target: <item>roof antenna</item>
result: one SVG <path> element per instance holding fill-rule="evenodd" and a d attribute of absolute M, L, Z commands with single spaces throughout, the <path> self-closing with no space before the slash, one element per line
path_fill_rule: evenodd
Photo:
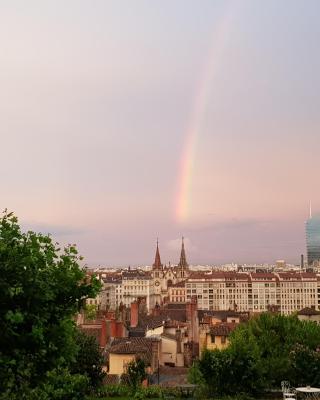
<path fill-rule="evenodd" d="M 309 210 L 309 217 L 311 220 L 312 216 L 312 204 L 310 199 Z"/>

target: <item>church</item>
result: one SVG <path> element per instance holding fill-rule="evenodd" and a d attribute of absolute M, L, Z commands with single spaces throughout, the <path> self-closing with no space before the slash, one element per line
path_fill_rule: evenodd
<path fill-rule="evenodd" d="M 159 304 L 163 303 L 164 299 L 168 297 L 168 287 L 175 284 L 185 280 L 189 275 L 189 269 L 186 257 L 184 242 L 184 238 L 182 236 L 182 243 L 181 247 L 180 260 L 177 266 L 171 266 L 171 263 L 167 266 L 162 264 L 160 254 L 158 240 L 157 241 L 156 249 L 155 260 L 152 266 L 151 274 L 153 281 L 154 285 L 155 301 Z"/>

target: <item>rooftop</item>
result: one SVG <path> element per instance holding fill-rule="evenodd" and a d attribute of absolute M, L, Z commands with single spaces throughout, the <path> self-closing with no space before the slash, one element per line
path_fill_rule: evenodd
<path fill-rule="evenodd" d="M 307 308 L 304 308 L 297 313 L 299 315 L 309 316 L 316 315 L 320 315 L 320 311 L 316 310 L 313 308 L 305 307 Z"/>

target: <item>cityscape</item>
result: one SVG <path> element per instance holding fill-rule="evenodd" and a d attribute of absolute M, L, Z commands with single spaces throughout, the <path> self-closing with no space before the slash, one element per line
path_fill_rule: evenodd
<path fill-rule="evenodd" d="M 319 181 L 320 31 L 320 2 L 295 0 L 94 0 L 4 0 L 0 2 L 0 135 L 1 139 L 0 240 L 0 400 L 253 400 L 320 400 L 320 190 Z"/>
<path fill-rule="evenodd" d="M 90 324 L 80 317 L 78 324 L 89 333 L 93 329 L 98 333 L 101 343 L 109 349 L 109 376 L 117 377 L 125 372 L 125 365 L 131 360 L 132 354 L 128 355 L 128 342 L 134 348 L 137 344 L 147 352 L 151 342 L 155 340 L 159 343 L 152 364 L 155 372 L 159 366 L 191 367 L 193 359 L 207 349 L 226 348 L 230 334 L 241 322 L 261 313 L 270 312 L 288 316 L 297 313 L 299 319 L 320 322 L 320 218 L 311 213 L 305 224 L 306 242 L 306 258 L 302 253 L 300 265 L 291 265 L 280 259 L 273 265 L 253 265 L 189 266 L 185 244 L 182 236 L 179 260 L 176 264 L 162 265 L 159 243 L 157 239 L 153 265 L 136 268 L 99 268 L 88 270 L 88 274 L 94 273 L 102 283 L 102 288 L 98 296 L 87 300 L 88 304 L 107 317 Z M 107 343 L 109 338 L 116 338 L 108 347 Z M 126 346 L 120 344 L 122 337 Z M 193 347 L 190 351 L 190 338 Z"/>

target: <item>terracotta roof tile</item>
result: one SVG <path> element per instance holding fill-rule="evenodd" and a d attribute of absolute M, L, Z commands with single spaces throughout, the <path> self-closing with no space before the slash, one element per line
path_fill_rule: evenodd
<path fill-rule="evenodd" d="M 221 324 L 213 325 L 210 329 L 210 334 L 217 336 L 229 336 L 231 332 L 235 329 L 237 325 L 235 324 L 227 323 L 223 323 L 225 324 Z"/>
<path fill-rule="evenodd" d="M 312 308 L 307 307 L 305 308 L 304 308 L 297 313 L 299 315 L 304 315 L 309 316 L 316 315 L 320 315 L 320 311 L 316 310 Z"/>

